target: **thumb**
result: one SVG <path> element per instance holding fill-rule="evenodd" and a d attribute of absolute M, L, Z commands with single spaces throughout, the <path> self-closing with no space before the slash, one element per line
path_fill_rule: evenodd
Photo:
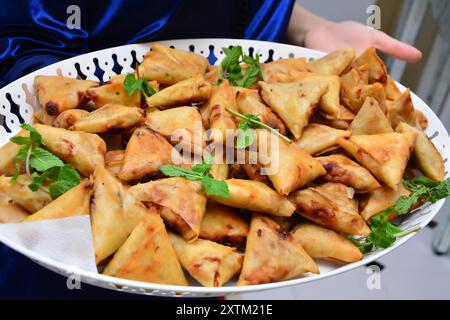
<path fill-rule="evenodd" d="M 422 53 L 416 48 L 410 45 L 395 39 L 391 37 L 382 31 L 374 30 L 374 44 L 376 48 L 382 51 L 387 54 L 399 59 L 403 60 L 407 62 L 418 62 L 422 57 Z"/>

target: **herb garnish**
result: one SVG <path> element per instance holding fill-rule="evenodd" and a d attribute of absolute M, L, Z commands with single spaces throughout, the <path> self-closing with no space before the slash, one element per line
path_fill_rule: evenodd
<path fill-rule="evenodd" d="M 22 124 L 21 127 L 30 133 L 29 137 L 21 136 L 12 137 L 10 141 L 21 146 L 13 161 L 16 170 L 15 174 L 12 178 L 12 181 L 16 181 L 20 173 L 20 169 L 19 158 L 24 165 L 27 174 L 33 182 L 27 186 L 33 191 L 40 189 L 48 193 L 52 199 L 55 199 L 67 191 L 79 184 L 81 180 L 78 172 L 70 165 L 66 164 L 56 156 L 47 150 L 40 147 L 45 145 L 40 134 L 30 124 Z M 47 188 L 43 186 L 43 182 L 47 179 L 54 180 Z"/>
<path fill-rule="evenodd" d="M 231 48 L 221 48 L 226 55 L 221 64 L 222 73 L 220 77 L 217 82 L 220 83 L 224 79 L 228 79 L 233 86 L 238 86 L 248 88 L 252 86 L 258 79 L 259 75 L 263 81 L 264 77 L 259 59 L 259 55 L 260 54 L 256 53 L 256 58 L 249 56 L 243 54 L 242 46 L 235 46 Z M 246 63 L 248 67 L 244 75 L 240 63 Z"/>
<path fill-rule="evenodd" d="M 136 79 L 135 75 L 132 73 L 128 73 L 123 82 L 123 84 L 124 88 L 129 97 L 130 96 L 135 92 L 139 90 L 147 97 L 152 95 L 156 93 L 155 89 L 147 82 L 147 79 L 143 78 Z"/>
<path fill-rule="evenodd" d="M 245 149 L 253 143 L 255 135 L 253 129 L 260 128 L 264 128 L 270 131 L 274 134 L 288 143 L 292 143 L 292 140 L 287 137 L 283 135 L 277 130 L 269 126 L 261 121 L 258 116 L 250 114 L 242 114 L 227 107 L 225 110 L 242 120 L 239 124 L 240 131 L 236 143 L 236 149 Z"/>
<path fill-rule="evenodd" d="M 347 237 L 358 247 L 362 253 L 367 253 L 377 248 L 386 248 L 390 246 L 395 242 L 397 238 L 420 230 L 420 227 L 415 227 L 411 229 L 403 231 L 398 227 L 388 221 L 389 216 L 395 212 L 399 215 L 403 215 L 409 212 L 410 208 L 414 207 L 419 201 L 423 203 L 429 202 L 433 203 L 443 198 L 450 196 L 450 178 L 440 182 L 424 177 L 409 179 L 404 179 L 403 183 L 411 192 L 409 196 L 401 196 L 397 201 L 395 205 L 383 211 L 377 215 L 371 218 L 370 223 L 371 234 L 365 238 L 355 238 L 352 236 Z"/>
<path fill-rule="evenodd" d="M 183 177 L 188 180 L 192 181 L 196 181 L 200 180 L 205 190 L 207 195 L 215 196 L 225 198 L 229 198 L 229 190 L 227 185 L 225 181 L 221 180 L 217 180 L 212 177 L 210 173 L 212 166 L 212 159 L 209 157 L 205 157 L 205 161 L 192 167 L 192 169 L 187 169 L 172 165 L 164 165 L 160 167 L 161 172 L 166 176 L 177 177 Z"/>

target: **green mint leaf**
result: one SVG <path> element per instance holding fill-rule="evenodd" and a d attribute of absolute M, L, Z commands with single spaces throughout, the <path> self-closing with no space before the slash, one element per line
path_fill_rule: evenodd
<path fill-rule="evenodd" d="M 164 165 L 159 168 L 164 175 L 174 177 L 183 177 L 189 180 L 193 181 L 202 179 L 202 175 L 199 173 L 192 170 L 187 169 L 172 165 Z"/>
<path fill-rule="evenodd" d="M 123 85 L 126 92 L 129 97 L 142 87 L 142 83 L 136 79 L 134 74 L 132 73 L 128 73 L 123 82 Z"/>
<path fill-rule="evenodd" d="M 373 247 L 373 243 L 371 242 L 366 238 L 358 239 L 353 237 L 353 236 L 349 236 L 346 238 L 352 242 L 352 243 L 356 245 L 361 252 L 361 253 L 365 254 L 372 251 L 374 246 Z"/>
<path fill-rule="evenodd" d="M 15 173 L 13 177 L 12 176 L 12 181 L 15 182 L 20 174 L 20 167 L 19 158 L 22 162 L 22 164 L 25 164 L 27 155 L 29 150 L 31 147 L 30 145 L 26 145 L 21 147 L 16 155 L 14 156 L 13 161 L 13 162 L 15 166 Z"/>
<path fill-rule="evenodd" d="M 45 171 L 53 167 L 60 167 L 64 166 L 64 162 L 56 156 L 50 152 L 44 149 L 40 148 L 34 148 L 31 155 L 29 162 L 30 169 L 31 168 L 41 172 Z"/>
<path fill-rule="evenodd" d="M 29 124 L 25 123 L 22 123 L 20 127 L 25 130 L 30 132 L 30 142 L 35 146 L 40 146 L 44 145 L 42 138 L 38 131 Z"/>
<path fill-rule="evenodd" d="M 193 167 L 192 170 L 193 171 L 201 175 L 202 176 L 204 176 L 211 170 L 212 164 L 205 162 L 204 163 L 198 164 Z"/>
<path fill-rule="evenodd" d="M 241 79 L 237 81 L 238 86 L 249 88 L 255 83 L 257 82 L 258 74 L 259 76 L 260 71 L 259 67 L 257 65 L 251 64 L 248 68 L 244 75 Z"/>
<path fill-rule="evenodd" d="M 239 73 L 240 71 L 239 61 L 242 54 L 242 47 L 240 46 L 235 46 L 231 48 L 222 48 L 222 49 L 226 56 L 225 57 L 222 61 L 221 66 L 223 71 L 226 72 L 230 71 L 231 68 L 232 72 L 237 72 L 238 68 L 236 67 L 239 67 Z"/>
<path fill-rule="evenodd" d="M 48 176 L 49 178 L 50 170 L 48 170 L 40 174 L 37 172 L 33 172 L 32 175 L 32 183 L 27 186 L 33 191 L 36 192 L 42 185 L 46 178 L 47 180 Z"/>
<path fill-rule="evenodd" d="M 26 145 L 31 143 L 31 141 L 30 137 L 20 136 L 17 136 L 10 138 L 10 141 L 16 144 L 21 145 Z"/>
<path fill-rule="evenodd" d="M 66 192 L 79 184 L 81 180 L 79 173 L 70 165 L 65 165 L 59 168 L 59 175 L 56 181 L 49 185 L 49 192 L 51 199 L 55 199 Z"/>
<path fill-rule="evenodd" d="M 204 188 L 207 195 L 215 196 L 224 198 L 228 198 L 229 196 L 229 190 L 227 185 L 225 181 L 221 180 L 217 180 L 208 175 L 204 176 L 202 180 L 202 184 Z"/>
<path fill-rule="evenodd" d="M 239 149 L 244 149 L 248 147 L 253 144 L 255 138 L 255 134 L 253 129 L 248 128 L 246 129 L 240 129 L 239 132 L 236 142 L 236 148 Z"/>
<path fill-rule="evenodd" d="M 149 84 L 145 78 L 141 79 L 140 78 L 141 84 L 141 89 L 145 96 L 149 97 L 150 96 L 155 94 L 156 92 L 154 88 Z"/>

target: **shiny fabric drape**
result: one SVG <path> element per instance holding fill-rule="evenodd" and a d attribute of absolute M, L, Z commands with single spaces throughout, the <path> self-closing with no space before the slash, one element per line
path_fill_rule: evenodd
<path fill-rule="evenodd" d="M 69 57 L 96 50 L 125 44 L 158 40 L 183 38 L 228 37 L 283 42 L 294 1 L 288 0 L 166 0 L 151 1 L 123 0 L 100 1 L 86 0 L 79 1 L 69 0 L 51 1 L 47 0 L 0 0 L 0 87 L 32 71 Z M 80 9 L 80 29 L 69 30 L 66 24 L 70 15 L 66 9 L 71 5 L 77 5 Z"/>

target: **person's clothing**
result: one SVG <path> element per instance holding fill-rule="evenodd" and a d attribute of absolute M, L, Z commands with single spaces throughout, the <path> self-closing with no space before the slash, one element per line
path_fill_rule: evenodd
<path fill-rule="evenodd" d="M 239 38 L 283 42 L 285 38 L 294 0 L 168 0 L 148 1 L 126 0 L 99 1 L 87 0 L 60 0 L 56 1 L 44 0 L 0 0 L 0 88 L 22 76 L 48 65 L 70 57 L 105 48 L 133 43 L 186 38 Z M 37 265 L 0 243 L 0 298 L 91 298 L 95 297 L 126 298 L 126 295 L 84 285 L 82 290 L 67 290 L 66 279 Z M 80 29 L 68 29 L 66 21 L 77 24 L 73 14 L 77 13 L 78 7 L 80 14 Z"/>

